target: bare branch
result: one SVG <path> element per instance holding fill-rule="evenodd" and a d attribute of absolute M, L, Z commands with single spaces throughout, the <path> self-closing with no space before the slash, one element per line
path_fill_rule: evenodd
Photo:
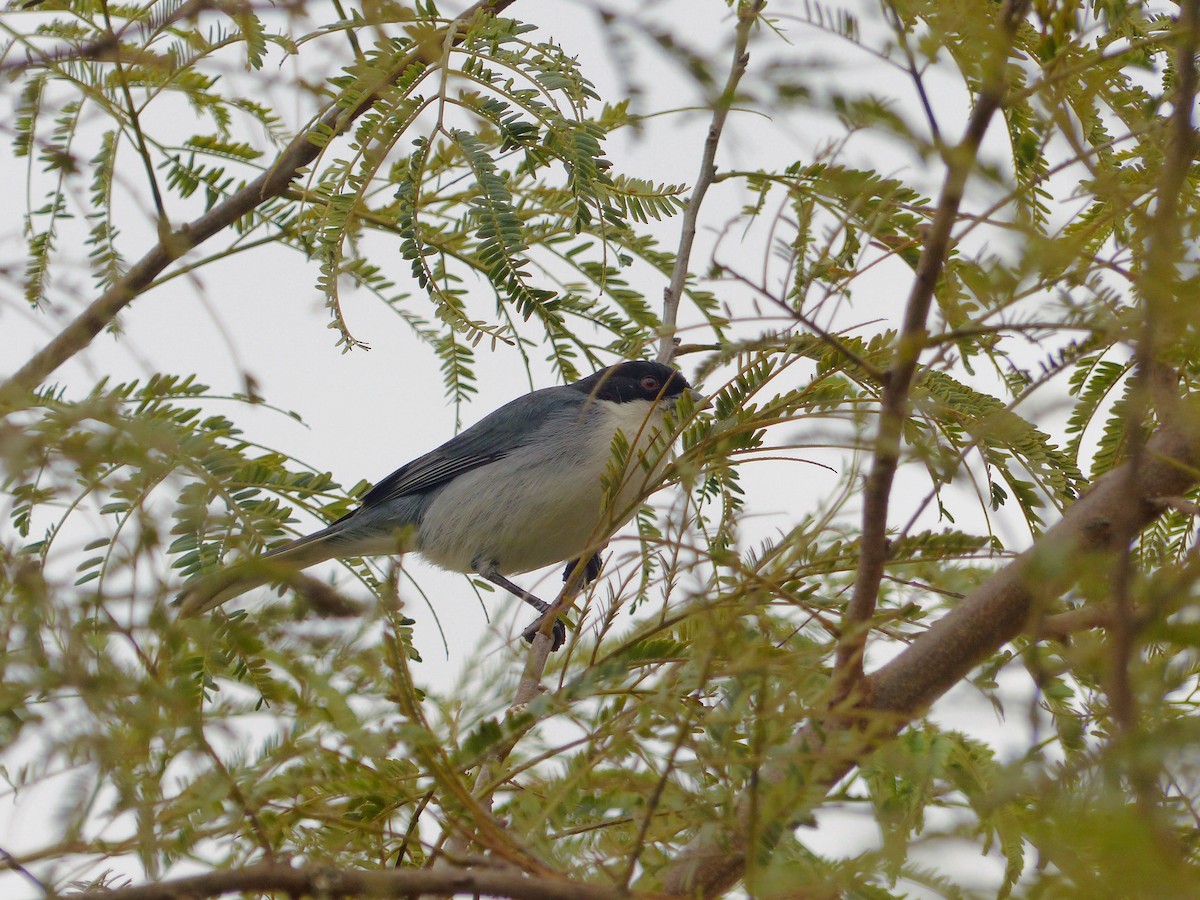
<path fill-rule="evenodd" d="M 178 900 L 185 897 L 197 900 L 233 892 L 277 891 L 293 897 L 309 896 L 335 898 L 351 897 L 406 898 L 432 893 L 447 895 L 489 896 L 527 900 L 613 900 L 635 898 L 654 900 L 662 895 L 634 894 L 611 887 L 571 881 L 529 877 L 515 871 L 500 869 L 403 869 L 384 871 L 363 871 L 307 866 L 295 868 L 279 864 L 264 864 L 234 870 L 214 872 L 165 881 L 161 883 L 94 892 L 108 900 Z"/>
<path fill-rule="evenodd" d="M 171 263 L 264 203 L 282 196 L 302 170 L 319 156 L 329 134 L 342 134 L 376 101 L 379 92 L 414 64 L 436 65 L 439 60 L 426 58 L 423 42 L 394 65 L 375 91 L 369 92 L 352 109 L 344 110 L 334 103 L 311 127 L 300 132 L 260 176 L 195 220 L 166 235 L 121 278 L 115 282 L 0 387 L 0 396 L 34 389 L 60 366 L 85 347 Z M 462 38 L 461 24 L 481 12 L 495 15 L 512 5 L 516 0 L 480 0 L 446 27 L 446 32 L 459 29 L 452 39 L 457 44 Z"/>
<path fill-rule="evenodd" d="M 48 67 L 70 62 L 93 60 L 118 60 L 121 42 L 131 30 L 139 27 L 139 22 L 131 21 L 118 31 L 109 28 L 106 34 L 94 41 L 77 46 L 70 46 L 44 53 L 37 50 L 31 58 L 0 63 L 0 74 L 12 75 L 29 69 Z M 159 22 L 151 24 L 157 30 L 162 30 L 183 19 L 193 19 L 209 8 L 218 5 L 214 0 L 188 0 Z"/>
<path fill-rule="evenodd" d="M 851 598 L 845 612 L 837 656 L 838 684 L 834 693 L 839 700 L 851 694 L 863 677 L 863 660 L 869 624 L 874 612 L 887 554 L 886 532 L 891 488 L 898 465 L 902 428 L 907 412 L 908 396 L 927 337 L 926 325 L 933 296 L 951 246 L 951 231 L 957 219 L 965 185 L 974 165 L 984 135 L 995 113 L 1002 107 L 1007 89 L 1007 61 L 1017 29 L 1029 7 L 1028 0 L 1007 0 L 997 15 L 997 28 L 1002 37 L 992 56 L 962 142 L 945 153 L 947 173 L 915 274 L 897 344 L 895 358 L 885 382 L 872 467 L 865 484 L 860 560 Z"/>
<path fill-rule="evenodd" d="M 1147 443 L 1144 463 L 1135 476 L 1135 498 L 1127 498 L 1123 483 L 1132 465 L 1128 463 L 1102 477 L 1090 491 L 1068 508 L 1063 518 L 1032 547 L 991 578 L 914 642 L 910 648 L 867 679 L 865 709 L 907 715 L 920 712 L 968 673 L 970 669 L 1016 635 L 1040 605 L 1060 596 L 1097 553 L 1118 552 L 1120 534 L 1140 532 L 1160 514 L 1163 508 L 1157 498 L 1182 492 L 1196 483 L 1200 463 L 1195 422 L 1198 410 L 1192 409 L 1189 422 L 1179 422 L 1161 430 Z"/>
<path fill-rule="evenodd" d="M 699 173 L 683 215 L 680 240 L 669 284 L 664 291 L 664 306 L 662 330 L 657 358 L 659 362 L 668 363 L 675 356 L 675 336 L 678 312 L 689 271 L 691 254 L 697 227 L 699 213 L 704 197 L 716 174 L 715 155 L 729 110 L 733 103 L 738 84 L 747 67 L 749 57 L 747 51 L 750 31 L 764 5 L 766 0 L 742 0 L 738 5 L 738 23 L 736 27 L 732 66 L 721 93 L 715 100 L 712 118 L 704 145 Z"/>

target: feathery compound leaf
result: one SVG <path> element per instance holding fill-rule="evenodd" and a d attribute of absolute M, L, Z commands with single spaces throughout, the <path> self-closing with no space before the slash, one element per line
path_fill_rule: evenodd
<path fill-rule="evenodd" d="M 530 287 L 524 255 L 527 248 L 522 222 L 516 211 L 504 174 L 498 171 L 493 160 L 481 141 L 473 134 L 459 130 L 452 133 L 453 140 L 461 149 L 474 175 L 478 192 L 472 201 L 470 217 L 478 227 L 474 235 L 478 240 L 475 250 L 491 282 L 526 320 L 537 313 L 544 321 L 553 317 L 549 311 L 554 292 Z"/>
<path fill-rule="evenodd" d="M 29 79 L 21 92 L 15 109 L 13 147 L 14 157 L 28 157 L 33 155 L 36 136 L 43 95 L 49 76 L 45 74 L 40 74 Z"/>
<path fill-rule="evenodd" d="M 93 174 L 90 198 L 94 211 L 88 215 L 94 221 L 87 242 L 93 248 L 89 254 L 97 286 L 104 290 L 121 276 L 125 268 L 125 263 L 115 244 L 118 233 L 112 223 L 112 194 L 116 157 L 117 133 L 109 130 L 103 137 L 100 149 L 92 160 Z"/>
<path fill-rule="evenodd" d="M 932 420 L 946 427 L 946 433 L 951 436 L 960 429 L 965 432 L 991 466 L 1000 473 L 1018 501 L 1028 521 L 1034 526 L 1042 522 L 1035 510 L 1044 504 L 1034 488 L 1042 489 L 1061 504 L 1075 496 L 1084 480 L 1072 456 L 1059 449 L 1048 436 L 994 398 L 975 391 L 946 374 L 930 370 L 923 373 L 914 395 L 919 402 L 922 394 L 939 402 L 922 408 Z M 1010 459 L 1020 465 L 1037 480 L 1032 484 L 1021 479 L 1011 468 Z"/>
<path fill-rule="evenodd" d="M 241 161 L 252 161 L 261 157 L 262 153 L 248 144 L 231 142 L 221 136 L 211 136 L 195 135 L 184 141 L 184 146 L 194 148 L 218 156 Z"/>
<path fill-rule="evenodd" d="M 1067 434 L 1072 435 L 1067 443 L 1066 450 L 1078 464 L 1082 443 L 1085 433 L 1114 388 L 1130 371 L 1131 363 L 1119 363 L 1103 359 L 1097 354 L 1080 359 L 1070 379 L 1069 391 L 1077 398 L 1066 427 Z"/>

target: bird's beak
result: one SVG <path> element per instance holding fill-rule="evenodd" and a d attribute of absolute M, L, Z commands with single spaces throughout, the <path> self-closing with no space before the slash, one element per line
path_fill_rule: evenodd
<path fill-rule="evenodd" d="M 704 394 L 697 390 L 689 387 L 684 392 L 692 401 L 697 409 L 705 409 L 711 406 L 711 401 L 707 400 Z"/>

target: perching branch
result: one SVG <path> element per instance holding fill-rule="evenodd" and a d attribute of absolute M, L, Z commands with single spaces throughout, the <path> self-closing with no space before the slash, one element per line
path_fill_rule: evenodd
<path fill-rule="evenodd" d="M 715 156 L 722 132 L 739 83 L 746 70 L 749 57 L 747 51 L 750 31 L 766 0 L 742 0 L 738 5 L 738 23 L 736 28 L 732 65 L 721 94 L 715 100 L 712 118 L 704 145 L 699 173 L 682 217 L 680 240 L 669 284 L 664 290 L 663 322 L 657 361 L 668 364 L 675 355 L 675 336 L 679 308 L 689 272 L 691 253 L 696 232 L 700 208 L 707 190 L 715 178 Z"/>
<path fill-rule="evenodd" d="M 357 118 L 370 108 L 382 91 L 413 64 L 437 65 L 438 59 L 427 59 L 426 43 L 422 43 L 399 60 L 374 92 L 369 92 L 348 111 L 333 103 L 313 126 L 300 132 L 261 175 L 198 218 L 163 236 L 158 243 L 3 384 L 0 388 L 0 396 L 35 389 L 62 364 L 83 349 L 171 263 L 266 202 L 281 197 L 306 166 L 318 157 L 330 136 L 345 133 Z M 445 28 L 448 33 L 481 12 L 496 15 L 512 5 L 516 0 L 479 0 Z M 450 39 L 457 44 L 462 38 L 461 31 Z"/>
<path fill-rule="evenodd" d="M 863 677 L 863 655 L 887 556 L 886 535 L 890 495 L 899 460 L 902 428 L 907 414 L 908 397 L 927 338 L 927 321 L 934 293 L 951 246 L 951 231 L 957 220 L 966 182 L 974 167 L 982 140 L 995 113 L 1002 108 L 1007 88 L 1007 61 L 1019 26 L 1029 7 L 1029 0 L 1007 0 L 996 17 L 1000 44 L 993 52 L 962 141 L 945 152 L 947 172 L 910 291 L 893 362 L 884 386 L 872 467 L 865 483 L 859 564 L 852 594 L 843 618 L 842 636 L 838 647 L 836 701 L 850 695 Z"/>
<path fill-rule="evenodd" d="M 535 699 L 543 689 L 541 682 L 553 645 L 553 628 L 560 614 L 569 609 L 582 586 L 588 558 L 581 558 L 567 577 L 559 594 L 543 617 L 539 630 L 534 634 L 514 698 L 507 711 L 509 720 Z M 497 772 L 518 741 L 535 723 L 529 723 L 492 746 L 479 764 L 472 797 L 489 815 L 492 811 L 493 794 L 497 786 Z M 434 870 L 443 871 L 453 865 L 453 860 L 465 856 L 468 846 L 468 837 L 463 831 L 459 830 L 447 835 L 441 852 L 433 866 Z"/>

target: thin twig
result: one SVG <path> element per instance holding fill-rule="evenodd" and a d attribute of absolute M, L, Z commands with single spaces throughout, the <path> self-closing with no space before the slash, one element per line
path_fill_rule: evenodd
<path fill-rule="evenodd" d="M 346 28 L 345 31 L 348 41 L 356 60 L 360 60 L 364 59 L 364 55 L 358 41 L 357 34 L 354 28 Z M 349 22 L 350 18 L 346 14 L 341 4 L 340 0 L 331 0 L 333 6 L 338 16 L 342 21 Z"/>
<path fill-rule="evenodd" d="M 196 737 L 204 753 L 211 761 L 225 782 L 234 800 L 241 808 L 251 826 L 251 830 L 267 862 L 275 863 L 275 856 L 271 837 L 263 825 L 257 810 L 249 802 L 237 781 L 208 741 L 201 724 L 196 724 Z"/>
<path fill-rule="evenodd" d="M 924 84 L 924 79 L 908 40 L 908 35 L 903 17 L 893 0 L 887 0 L 884 5 L 885 18 L 890 18 L 896 41 L 905 56 L 906 70 L 913 82 L 930 130 L 933 145 L 941 147 L 942 139 L 940 129 Z"/>
<path fill-rule="evenodd" d="M 945 152 L 947 171 L 936 209 L 915 274 L 895 352 L 895 358 L 884 387 L 872 465 L 864 490 L 860 561 L 852 594 L 843 619 L 842 637 L 837 648 L 835 702 L 841 702 L 859 686 L 863 677 L 863 660 L 869 623 L 873 617 L 888 551 L 886 535 L 891 488 L 898 467 L 902 431 L 908 407 L 908 396 L 927 337 L 927 321 L 934 293 L 951 246 L 951 232 L 984 135 L 995 113 L 1000 110 L 1005 100 L 1007 59 L 1018 28 L 1028 8 L 1029 0 L 1007 0 L 996 17 L 1002 42 L 990 55 L 981 88 L 961 143 Z"/>
<path fill-rule="evenodd" d="M 435 796 L 436 789 L 431 789 L 424 794 L 418 802 L 410 817 L 409 821 L 399 847 L 395 852 L 395 867 L 400 868 L 403 863 L 409 847 L 417 833 L 421 815 Z"/>
<path fill-rule="evenodd" d="M 8 868 L 16 872 L 29 881 L 46 896 L 51 896 L 51 890 L 49 886 L 43 882 L 27 868 L 12 854 L 4 848 L 0 848 L 0 858 L 6 863 Z"/>
<path fill-rule="evenodd" d="M 717 263 L 723 272 L 758 294 L 763 298 L 782 309 L 784 313 L 799 322 L 815 334 L 818 338 L 860 369 L 873 380 L 880 384 L 885 382 L 887 374 L 857 353 L 836 335 L 824 329 L 809 316 L 799 309 L 795 308 L 760 284 L 743 275 L 727 265 Z"/>
<path fill-rule="evenodd" d="M 475 839 L 492 854 L 497 864 L 510 866 L 539 877 L 558 877 L 557 871 L 520 842 L 507 828 L 492 815 L 490 805 L 481 803 L 465 780 L 458 764 L 452 759 L 441 744 L 417 742 L 411 748 L 414 756 L 423 764 L 439 790 L 439 806 L 451 817 L 450 828 L 457 825 L 452 816 L 452 810 L 459 810 L 471 827 Z M 394 698 L 402 715 L 427 733 L 432 733 L 409 670 L 407 653 L 399 637 L 398 604 L 385 605 L 392 628 L 388 644 L 389 664 L 394 674 Z M 448 844 L 446 853 L 453 852 L 453 859 L 465 858 L 466 854 L 454 851 Z M 435 854 L 434 869 L 446 868 L 444 862 Z"/>
<path fill-rule="evenodd" d="M 632 881 L 645 848 L 646 838 L 672 773 L 675 769 L 677 759 L 687 738 L 692 734 L 695 711 L 704 706 L 700 701 L 686 705 L 687 712 L 677 724 L 676 737 L 666 758 L 665 765 L 644 805 L 644 811 L 620 883 L 627 891 Z M 713 660 L 711 652 L 705 659 L 699 673 L 697 684 L 707 686 Z"/>
<path fill-rule="evenodd" d="M 735 98 L 737 86 L 746 70 L 749 58 L 747 48 L 751 29 L 764 5 L 766 0 L 743 0 L 739 3 L 732 64 L 721 94 L 714 101 L 712 118 L 703 149 L 699 173 L 682 217 L 680 240 L 669 284 L 664 290 L 663 323 L 657 360 L 667 364 L 674 356 L 678 313 L 689 272 L 691 254 L 697 227 L 700 208 L 707 190 L 716 175 L 715 156 L 729 110 Z"/>
<path fill-rule="evenodd" d="M 137 105 L 134 101 L 125 69 L 118 54 L 114 56 L 113 62 L 116 76 L 128 109 L 130 129 L 133 135 L 135 149 L 145 168 L 147 180 L 155 207 L 157 231 L 160 237 L 166 237 L 170 231 L 170 222 L 161 193 L 153 164 L 141 125 Z M 106 28 L 113 41 L 115 47 L 119 42 L 116 32 L 113 26 L 108 2 L 104 2 L 101 7 Z"/>
<path fill-rule="evenodd" d="M 60 366 L 84 348 L 172 262 L 265 203 L 282 196 L 305 167 L 316 160 L 331 136 L 345 133 L 357 118 L 368 110 L 382 91 L 412 65 L 422 63 L 430 66 L 438 61 L 427 59 L 424 42 L 395 63 L 374 91 L 369 91 L 348 111 L 333 103 L 313 126 L 300 132 L 261 175 L 203 215 L 171 232 L 161 240 L 0 387 L 0 398 L 35 389 Z M 462 40 L 461 23 L 482 12 L 495 15 L 512 5 L 517 0 L 479 0 L 445 28 L 458 31 L 453 40 Z"/>
<path fill-rule="evenodd" d="M 553 644 L 552 632 L 559 615 L 569 607 L 580 589 L 587 564 L 587 559 L 581 559 L 565 582 L 558 596 L 542 617 L 542 623 L 530 646 L 514 698 L 508 709 L 508 721 L 540 695 L 543 689 L 541 682 Z M 492 745 L 480 761 L 473 792 L 474 801 L 490 815 L 492 810 L 492 799 L 498 783 L 497 772 L 522 735 L 526 733 L 533 723 L 527 723 L 524 727 Z M 468 848 L 468 836 L 460 830 L 445 836 L 442 849 L 433 863 L 433 869 L 441 871 L 453 866 L 453 861 L 464 856 Z"/>

